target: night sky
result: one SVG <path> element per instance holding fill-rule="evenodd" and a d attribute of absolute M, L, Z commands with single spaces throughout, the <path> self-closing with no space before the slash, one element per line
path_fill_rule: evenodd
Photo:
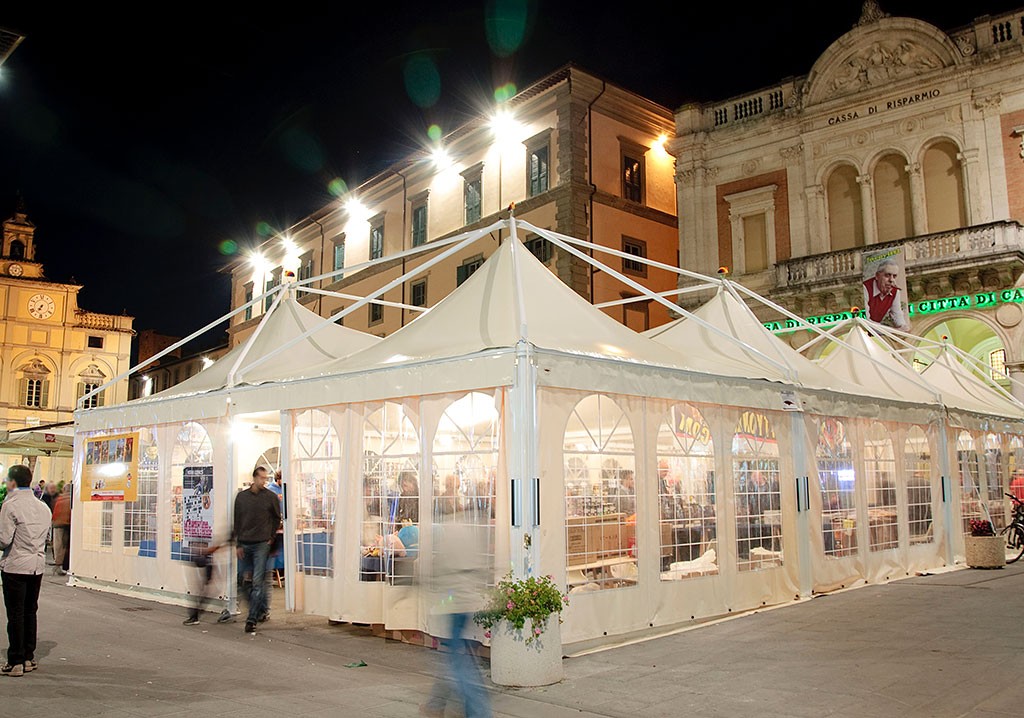
<path fill-rule="evenodd" d="M 353 187 L 394 161 L 425 146 L 427 127 L 437 123 L 445 133 L 494 105 L 494 89 L 509 82 L 521 88 L 570 62 L 674 109 L 688 100 L 716 101 L 808 72 L 820 53 L 859 19 L 861 0 L 824 2 L 624 3 L 616 8 L 593 2 L 503 0 L 499 2 L 277 4 L 271 15 L 248 4 L 231 13 L 214 3 L 153 5 L 131 12 L 111 12 L 100 3 L 74 4 L 58 11 L 46 3 L 6 3 L 0 25 L 28 36 L 0 72 L 0 216 L 10 217 L 20 190 L 37 229 L 38 256 L 51 280 L 82 282 L 81 305 L 88 310 L 135 315 L 135 327 L 182 335 L 228 311 L 225 240 L 234 240 L 241 251 L 264 238 L 260 233 L 284 228 L 330 201 L 344 184 Z M 882 1 L 884 11 L 927 20 L 946 30 L 969 23 L 975 16 L 1014 9 L 1019 1 L 974 4 Z"/>

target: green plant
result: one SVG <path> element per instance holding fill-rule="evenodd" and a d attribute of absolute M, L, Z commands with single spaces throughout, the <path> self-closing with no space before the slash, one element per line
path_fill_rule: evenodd
<path fill-rule="evenodd" d="M 485 635 L 489 638 L 491 634 L 491 629 L 498 621 L 505 620 L 517 630 L 523 629 L 527 618 L 532 620 L 533 633 L 527 636 L 524 642 L 528 645 L 547 628 L 547 622 L 551 614 L 558 614 L 568 603 L 568 597 L 556 585 L 551 575 L 541 577 L 531 576 L 525 579 L 514 579 L 510 571 L 497 584 L 489 596 L 486 607 L 474 615 L 474 621 L 486 630 Z"/>

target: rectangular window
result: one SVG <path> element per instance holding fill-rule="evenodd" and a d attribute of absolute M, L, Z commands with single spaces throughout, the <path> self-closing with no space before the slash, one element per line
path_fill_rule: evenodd
<path fill-rule="evenodd" d="M 457 286 L 459 286 L 467 280 L 483 263 L 483 259 L 482 254 L 463 262 L 457 269 Z"/>
<path fill-rule="evenodd" d="M 343 237 L 341 240 L 335 241 L 333 257 L 333 270 L 339 270 L 344 268 L 345 262 L 345 241 Z"/>
<path fill-rule="evenodd" d="M 412 212 L 412 225 L 411 234 L 412 246 L 415 247 L 425 244 L 427 240 L 427 205 L 425 201 L 414 206 Z"/>
<path fill-rule="evenodd" d="M 247 304 L 253 300 L 253 283 L 247 283 L 244 288 L 244 299 L 243 304 Z M 250 320 L 252 317 L 252 307 L 250 306 L 244 310 L 244 320 Z"/>
<path fill-rule="evenodd" d="M 623 153 L 622 161 L 623 197 L 628 200 L 639 203 L 643 202 L 644 189 L 643 180 L 643 160 Z"/>
<path fill-rule="evenodd" d="M 552 245 L 548 240 L 538 237 L 528 238 L 525 242 L 526 247 L 540 262 L 545 263 L 549 262 L 552 256 Z"/>
<path fill-rule="evenodd" d="M 370 252 L 369 259 L 374 260 L 383 257 L 384 251 L 384 223 L 382 221 L 371 226 L 370 235 Z"/>
<path fill-rule="evenodd" d="M 622 242 L 622 252 L 641 258 L 647 258 L 646 242 L 645 241 L 627 237 L 623 237 Z M 623 259 L 623 273 L 644 277 L 647 277 L 647 264 L 642 262 L 627 259 Z"/>
<path fill-rule="evenodd" d="M 24 406 L 36 408 L 46 408 L 48 405 L 48 389 L 49 381 L 45 379 L 35 378 L 24 378 L 22 381 L 22 388 L 21 395 Z"/>
<path fill-rule="evenodd" d="M 375 303 L 368 304 L 369 320 L 369 324 L 376 324 L 383 321 L 383 306 Z"/>
<path fill-rule="evenodd" d="M 281 268 L 277 268 L 266 281 L 265 288 L 265 292 L 269 292 L 273 289 L 281 284 Z M 267 295 L 264 300 L 264 312 L 268 311 L 274 300 L 274 295 Z"/>
<path fill-rule="evenodd" d="M 411 304 L 415 306 L 423 307 L 427 305 L 427 283 L 425 279 L 411 284 Z"/>
<path fill-rule="evenodd" d="M 1005 349 L 999 349 L 989 353 L 989 361 L 992 379 L 995 381 L 1006 380 L 1007 374 L 1005 364 Z"/>
<path fill-rule="evenodd" d="M 533 149 L 529 153 L 529 164 L 528 168 L 529 176 L 529 196 L 535 196 L 547 191 L 549 187 L 549 146 L 545 143 L 544 145 Z"/>
<path fill-rule="evenodd" d="M 84 397 L 91 392 L 98 389 L 102 385 L 98 382 L 79 382 L 77 385 L 77 391 L 76 402 Z M 82 404 L 83 408 L 89 409 L 104 406 L 104 398 L 105 392 L 100 392 L 88 398 Z"/>
<path fill-rule="evenodd" d="M 87 340 L 87 344 L 88 348 L 102 349 L 104 345 L 104 338 L 101 336 L 96 336 L 90 335 Z"/>
<path fill-rule="evenodd" d="M 742 217 L 744 253 L 744 273 L 750 273 L 764 270 L 769 268 L 767 228 L 766 214 L 762 213 Z"/>
<path fill-rule="evenodd" d="M 313 257 L 312 252 L 307 252 L 300 260 L 298 276 L 299 281 L 306 280 L 313 276 Z"/>
<path fill-rule="evenodd" d="M 482 182 L 481 175 L 477 174 L 474 178 L 465 180 L 464 192 L 465 212 L 466 224 L 471 224 L 480 220 L 482 215 Z"/>

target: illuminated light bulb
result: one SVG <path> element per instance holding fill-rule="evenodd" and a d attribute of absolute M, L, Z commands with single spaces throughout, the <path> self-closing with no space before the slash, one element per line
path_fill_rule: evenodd
<path fill-rule="evenodd" d="M 350 197 L 345 203 L 345 209 L 351 219 L 363 219 L 366 217 L 367 211 L 366 207 L 355 197 Z"/>
<path fill-rule="evenodd" d="M 512 142 L 517 140 L 521 127 L 509 110 L 499 110 L 492 118 L 490 122 L 490 127 L 497 142 L 503 144 L 507 142 Z"/>
<path fill-rule="evenodd" d="M 431 159 L 438 171 L 444 171 L 451 167 L 453 163 L 451 158 L 445 149 L 438 147 L 431 152 Z"/>

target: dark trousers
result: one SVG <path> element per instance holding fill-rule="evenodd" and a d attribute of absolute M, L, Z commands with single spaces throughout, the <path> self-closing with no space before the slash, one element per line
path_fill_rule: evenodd
<path fill-rule="evenodd" d="M 17 665 L 34 659 L 37 637 L 37 620 L 38 598 L 40 590 L 42 575 L 28 575 L 3 572 L 0 576 L 3 582 L 3 596 L 8 619 L 7 629 L 9 644 L 7 662 L 11 665 Z"/>

